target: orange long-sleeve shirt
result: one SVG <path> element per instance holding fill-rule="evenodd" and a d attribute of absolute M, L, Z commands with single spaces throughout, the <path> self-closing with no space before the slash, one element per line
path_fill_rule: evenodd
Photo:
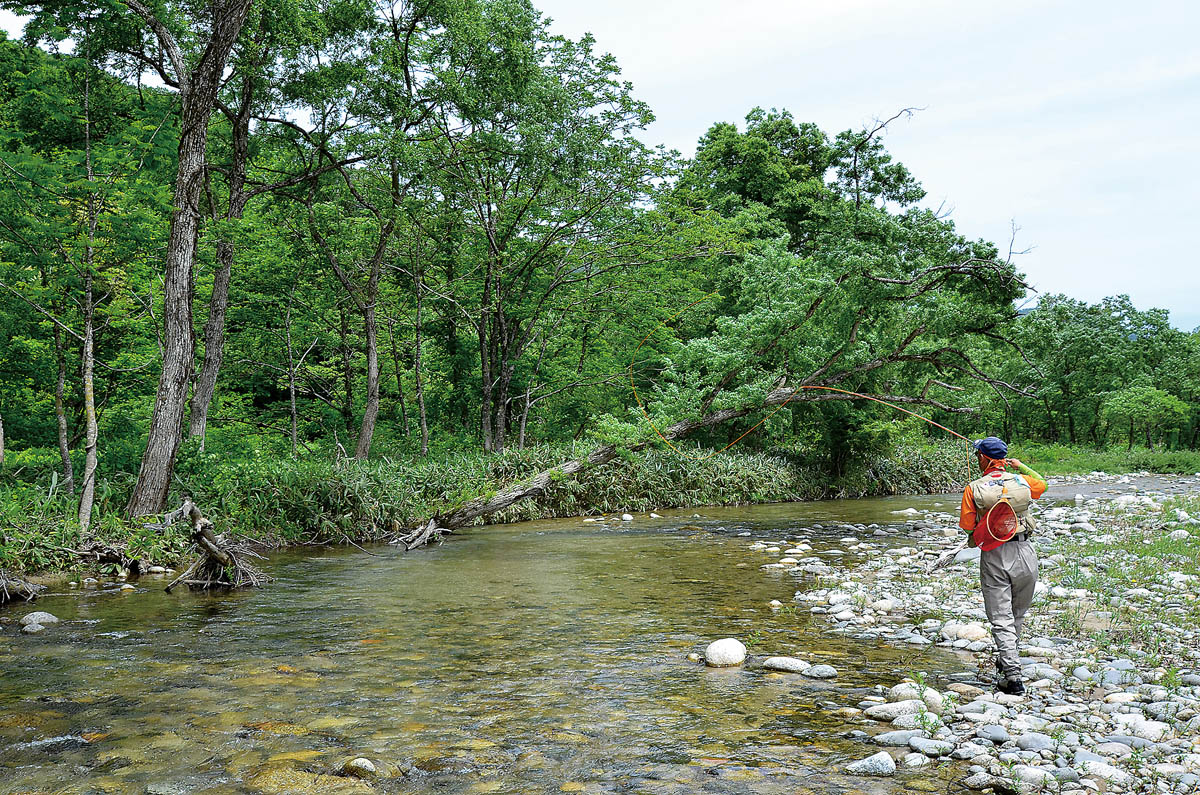
<path fill-rule="evenodd" d="M 970 484 L 967 484 L 964 489 L 960 510 L 960 528 L 969 532 L 973 532 L 979 520 L 975 506 L 973 494 Z M 1029 470 L 1029 474 L 1021 474 L 1030 487 L 1032 499 L 1038 499 L 1046 492 L 1048 485 L 1046 481 L 1040 478 L 1033 470 Z M 985 471 L 984 476 L 1005 469 L 1001 463 L 997 462 Z"/>

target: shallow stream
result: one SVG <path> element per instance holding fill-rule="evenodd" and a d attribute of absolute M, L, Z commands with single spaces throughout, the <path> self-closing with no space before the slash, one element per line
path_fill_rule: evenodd
<path fill-rule="evenodd" d="M 960 792 L 958 765 L 876 780 L 843 776 L 842 765 L 878 750 L 841 735 L 853 728 L 837 711 L 860 701 L 870 687 L 921 669 L 935 677 L 965 669 L 961 660 L 940 649 L 904 649 L 827 634 L 805 613 L 769 609 L 812 581 L 758 569 L 775 558 L 748 551 L 746 532 L 767 540 L 808 538 L 818 552 L 844 548 L 845 522 L 901 524 L 906 506 L 955 508 L 952 497 L 851 500 L 673 512 L 661 518 L 603 524 L 571 519 L 478 528 L 408 556 L 389 547 L 282 553 L 269 560 L 270 588 L 220 596 L 162 592 L 163 578 L 142 578 L 132 595 L 95 591 L 50 595 L 37 605 L 63 620 L 35 637 L 19 635 L 14 620 L 0 626 L 0 793 L 202 793 L 367 791 L 350 779 L 321 778 L 357 756 L 403 767 L 408 773 L 374 785 L 377 791 L 412 793 L 839 793 Z M 685 658 L 725 635 L 749 641 L 751 658 L 742 669 L 708 669 Z M 840 675 L 831 683 L 764 671 L 756 663 L 769 654 L 792 654 L 836 666 Z"/>

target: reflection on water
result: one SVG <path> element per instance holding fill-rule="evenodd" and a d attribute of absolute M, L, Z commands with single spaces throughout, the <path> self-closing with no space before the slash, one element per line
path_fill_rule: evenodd
<path fill-rule="evenodd" d="M 76 594 L 48 597 L 38 605 L 64 620 L 37 637 L 20 636 L 11 622 L 0 633 L 0 792 L 369 792 L 368 785 L 334 775 L 352 757 L 367 757 L 386 777 L 371 785 L 377 792 L 532 792 L 759 793 L 952 791 L 955 769 L 875 781 L 841 777 L 841 765 L 875 750 L 840 736 L 851 728 L 836 711 L 859 701 L 869 687 L 917 668 L 933 671 L 958 665 L 936 650 L 912 651 L 826 635 L 803 614 L 773 614 L 765 604 L 773 598 L 788 602 L 800 579 L 758 570 L 769 559 L 749 551 L 740 531 L 775 540 L 809 538 L 819 552 L 848 533 L 837 522 L 896 522 L 896 508 L 940 502 L 934 497 L 711 509 L 612 525 L 561 520 L 478 529 L 408 557 L 391 548 L 276 555 L 268 566 L 276 581 L 266 589 L 219 596 L 161 593 L 161 580 L 142 580 L 136 595 Z M 756 640 L 751 655 L 794 654 L 834 664 L 841 674 L 832 684 L 746 667 L 715 671 L 686 661 L 686 654 L 724 635 Z"/>

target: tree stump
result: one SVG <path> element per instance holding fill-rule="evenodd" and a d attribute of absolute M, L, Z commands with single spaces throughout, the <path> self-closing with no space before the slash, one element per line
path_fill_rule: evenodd
<path fill-rule="evenodd" d="M 213 524 L 190 499 L 185 499 L 184 503 L 176 510 L 164 515 L 163 528 L 186 517 L 192 524 L 191 538 L 200 557 L 165 588 L 168 593 L 179 584 L 186 584 L 190 590 L 209 590 L 219 588 L 257 587 L 269 583 L 269 578 L 247 560 L 262 558 L 245 543 L 232 541 L 213 532 Z"/>

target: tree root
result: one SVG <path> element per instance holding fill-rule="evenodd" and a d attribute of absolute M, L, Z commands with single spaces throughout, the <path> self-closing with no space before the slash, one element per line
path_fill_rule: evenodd
<path fill-rule="evenodd" d="M 79 549 L 74 551 L 84 560 L 97 564 L 109 563 L 116 564 L 127 570 L 134 576 L 141 574 L 141 559 L 130 558 L 122 549 L 109 546 L 93 539 L 88 541 Z"/>
<path fill-rule="evenodd" d="M 266 584 L 271 580 L 247 559 L 265 559 L 252 550 L 248 543 L 230 540 L 213 533 L 213 525 L 190 499 L 185 499 L 184 503 L 176 510 L 164 515 L 162 527 L 166 527 L 186 517 L 192 522 L 192 539 L 200 556 L 196 561 L 166 587 L 168 593 L 179 584 L 186 584 L 190 590 L 208 590 L 219 588 L 258 587 Z"/>
<path fill-rule="evenodd" d="M 0 571 L 0 605 L 18 601 L 32 601 L 36 599 L 45 586 L 31 583 L 18 579 L 9 578 L 5 572 Z"/>

